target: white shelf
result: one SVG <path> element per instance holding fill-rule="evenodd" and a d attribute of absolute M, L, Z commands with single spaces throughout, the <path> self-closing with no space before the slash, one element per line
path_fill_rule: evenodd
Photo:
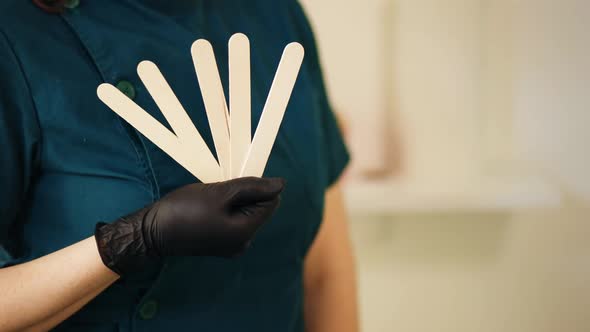
<path fill-rule="evenodd" d="M 428 185 L 415 182 L 403 182 L 398 180 L 354 181 L 347 183 L 344 190 L 348 208 L 351 214 L 388 215 L 407 213 L 462 212 L 504 212 L 514 210 L 548 208 L 558 207 L 561 203 L 561 195 L 558 189 L 539 179 L 532 178 L 488 177 L 483 177 L 468 181 L 466 185 Z"/>

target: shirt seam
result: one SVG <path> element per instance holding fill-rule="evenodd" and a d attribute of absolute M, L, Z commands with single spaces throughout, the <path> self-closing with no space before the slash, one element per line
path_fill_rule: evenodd
<path fill-rule="evenodd" d="M 33 169 L 38 170 L 42 168 L 42 158 L 38 157 L 43 149 L 42 129 L 40 123 L 38 108 L 34 97 L 33 96 L 31 85 L 23 64 L 15 49 L 14 45 L 9 38 L 7 33 L 0 27 L 0 34 L 5 41 L 10 51 L 14 58 L 17 65 L 19 71 L 24 81 L 33 111 L 34 115 L 35 124 L 38 134 L 37 140 L 39 145 L 37 153 L 35 157 L 36 167 Z"/>
<path fill-rule="evenodd" d="M 136 144 L 120 118 L 116 119 L 136 154 L 137 159 L 140 166 L 144 171 L 145 178 L 150 187 L 150 192 L 153 202 L 159 195 L 159 186 L 155 178 L 153 168 L 150 161 L 149 165 L 144 158 L 149 158 L 149 157 L 147 152 L 142 155 L 139 148 Z M 89 58 L 98 74 L 103 82 L 108 82 L 106 78 L 105 74 L 99 65 L 96 58 L 89 48 L 80 32 L 73 25 L 68 18 L 64 16 L 66 14 L 61 14 L 60 17 L 70 31 L 79 42 L 84 51 Z M 141 137 L 138 137 L 138 141 L 141 143 L 141 147 L 146 151 Z"/>

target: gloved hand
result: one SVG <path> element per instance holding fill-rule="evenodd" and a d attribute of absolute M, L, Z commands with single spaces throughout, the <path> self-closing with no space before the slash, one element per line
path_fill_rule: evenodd
<path fill-rule="evenodd" d="M 250 177 L 210 184 L 190 184 L 168 194 L 160 200 L 110 224 L 98 223 L 95 230 L 95 235 L 100 255 L 105 265 L 118 274 L 123 275 L 138 270 L 151 259 L 169 256 L 208 256 L 231 257 L 239 254 L 247 248 L 259 227 L 267 221 L 279 205 L 280 194 L 284 187 L 284 181 L 280 179 L 265 179 Z"/>

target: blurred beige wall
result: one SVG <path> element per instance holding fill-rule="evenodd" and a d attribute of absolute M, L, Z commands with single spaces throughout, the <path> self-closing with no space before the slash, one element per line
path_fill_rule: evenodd
<path fill-rule="evenodd" d="M 391 71 L 390 102 L 378 102 L 372 105 L 392 105 L 390 111 L 406 123 L 404 140 L 408 146 L 408 176 L 436 186 L 452 186 L 469 180 L 472 173 L 513 169 L 518 172 L 540 174 L 564 194 L 563 207 L 520 210 L 431 213 L 353 215 L 351 224 L 359 262 L 362 318 L 364 331 L 445 332 L 585 332 L 590 330 L 590 156 L 586 145 L 590 142 L 590 40 L 587 27 L 590 20 L 590 2 L 585 0 L 419 0 L 366 1 L 304 0 L 318 32 L 324 61 L 329 62 L 347 41 L 346 36 L 337 43 L 325 40 L 337 37 L 335 30 L 340 23 L 357 28 L 355 39 L 376 29 L 353 21 L 341 22 L 343 17 L 364 16 L 363 3 L 368 17 L 389 17 L 394 22 L 380 22 L 382 26 L 391 28 Z M 355 96 L 355 85 L 332 85 L 334 99 L 344 95 Z M 327 65 L 329 77 L 346 76 L 344 63 L 334 66 Z M 373 88 L 380 80 L 379 75 L 363 76 Z M 366 59 L 378 59 L 379 48 L 371 48 Z M 392 16 L 375 14 L 375 8 L 389 8 Z"/>
<path fill-rule="evenodd" d="M 382 24 L 388 13 L 389 0 L 338 1 L 334 0 L 302 0 L 316 30 L 316 37 L 321 49 L 321 61 L 324 69 L 327 87 L 334 109 L 341 114 L 348 124 L 349 145 L 358 157 L 353 162 L 354 172 L 377 171 L 385 167 L 386 158 L 383 153 L 386 145 L 381 138 L 385 133 L 387 125 L 383 120 L 387 107 L 389 91 L 386 81 L 389 77 L 387 63 L 389 45 L 386 28 Z"/>
<path fill-rule="evenodd" d="M 406 215 L 388 218 L 352 217 L 352 229 L 359 262 L 361 310 L 364 331 L 445 332 L 584 332 L 590 330 L 590 271 L 588 241 L 590 230 L 588 219 L 590 209 L 573 202 L 561 210 L 503 214 L 488 214 Z"/>

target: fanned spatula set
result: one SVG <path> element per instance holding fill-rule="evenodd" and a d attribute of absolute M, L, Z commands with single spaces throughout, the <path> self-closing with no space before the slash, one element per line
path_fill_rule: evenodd
<path fill-rule="evenodd" d="M 243 34 L 233 34 L 229 41 L 229 109 L 212 47 L 208 40 L 200 39 L 194 42 L 191 49 L 192 56 L 217 156 L 217 160 L 209 149 L 200 134 L 157 66 L 149 61 L 142 61 L 137 68 L 138 75 L 173 130 L 173 133 L 111 84 L 101 84 L 97 90 L 99 99 L 187 170 L 204 183 L 209 183 L 247 176 L 262 176 L 273 146 L 304 57 L 304 48 L 298 43 L 290 43 L 285 47 L 256 130 L 253 139 L 251 135 L 251 103 L 250 46 L 248 38 Z"/>

